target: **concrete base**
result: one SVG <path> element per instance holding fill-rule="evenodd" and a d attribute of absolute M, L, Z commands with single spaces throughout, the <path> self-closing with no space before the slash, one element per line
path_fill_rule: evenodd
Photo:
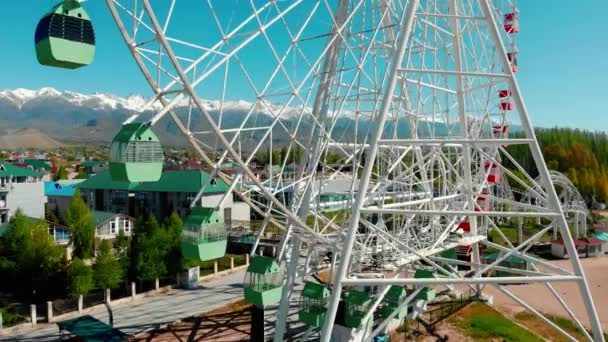
<path fill-rule="evenodd" d="M 178 277 L 178 284 L 180 288 L 187 289 L 193 289 L 198 287 L 199 278 L 200 276 L 200 267 L 196 266 L 191 268 L 186 271 L 179 274 Z"/>

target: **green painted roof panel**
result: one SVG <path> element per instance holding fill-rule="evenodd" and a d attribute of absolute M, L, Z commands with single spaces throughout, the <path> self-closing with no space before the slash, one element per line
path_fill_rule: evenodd
<path fill-rule="evenodd" d="M 279 266 L 275 259 L 271 257 L 261 256 L 257 256 L 252 258 L 250 264 L 247 269 L 247 272 L 251 273 L 260 274 L 267 274 L 279 272 Z"/>
<path fill-rule="evenodd" d="M 322 299 L 326 298 L 330 296 L 330 292 L 324 285 L 317 283 L 308 281 L 306 282 L 302 292 L 301 296 L 314 299 Z"/>
<path fill-rule="evenodd" d="M 502 260 L 504 261 L 515 264 L 526 264 L 527 262 L 526 260 L 518 256 L 514 255 L 510 255 L 506 259 Z M 493 252 L 483 256 L 484 261 L 492 263 L 498 259 L 498 258 L 503 256 L 503 253 Z"/>
<path fill-rule="evenodd" d="M 127 190 L 127 191 L 135 189 L 140 183 L 134 183 L 118 181 L 114 181 L 111 177 L 110 172 L 106 170 L 106 171 L 99 173 L 83 182 L 78 185 L 78 188 L 90 190 L 102 190 L 106 189 L 111 190 Z"/>
<path fill-rule="evenodd" d="M 436 274 L 433 272 L 428 270 L 418 269 L 417 269 L 415 273 L 414 278 L 419 279 L 427 279 L 436 278 Z"/>
<path fill-rule="evenodd" d="M 119 214 L 110 212 L 100 211 L 91 211 L 92 216 L 93 214 L 95 226 L 98 226 L 110 220 L 115 217 L 121 215 Z"/>
<path fill-rule="evenodd" d="M 135 140 L 135 138 L 140 137 L 144 140 L 148 140 L 148 138 L 152 138 L 152 141 L 158 141 L 158 139 L 149 126 L 143 123 L 132 123 L 123 125 L 121 129 L 114 138 L 112 142 L 123 142 L 127 143 L 130 141 Z"/>
<path fill-rule="evenodd" d="M 190 225 L 199 226 L 205 223 L 210 223 L 209 220 L 213 223 L 219 223 L 214 221 L 219 219 L 223 225 L 223 219 L 217 210 L 214 210 L 214 208 L 198 207 L 193 207 L 190 213 L 187 217 L 185 221 L 185 225 Z"/>
<path fill-rule="evenodd" d="M 144 191 L 155 192 L 176 192 L 197 193 L 209 180 L 209 174 L 200 170 L 169 170 L 162 173 L 160 180 L 153 182 L 125 182 L 112 180 L 110 172 L 106 170 L 95 175 L 79 185 L 80 189 L 101 190 L 105 189 L 110 190 Z M 206 188 L 204 193 L 223 193 L 228 190 L 228 186 L 222 179 L 215 179 L 214 185 L 210 184 Z"/>
<path fill-rule="evenodd" d="M 356 290 L 351 290 L 347 295 L 345 299 L 346 302 L 350 304 L 359 305 L 365 305 L 371 303 L 371 299 L 368 293 Z"/>
<path fill-rule="evenodd" d="M 16 177 L 25 177 L 29 176 L 38 177 L 42 177 L 42 174 L 39 173 L 28 168 L 19 167 L 5 162 L 0 162 L 0 177 L 7 177 L 11 176 Z"/>
<path fill-rule="evenodd" d="M 608 233 L 604 232 L 599 232 L 594 234 L 594 237 L 600 240 L 607 241 L 608 241 Z"/>
<path fill-rule="evenodd" d="M 386 295 L 385 298 L 390 299 L 398 299 L 402 298 L 406 296 L 406 292 L 405 288 L 400 286 L 392 285 Z"/>
<path fill-rule="evenodd" d="M 44 161 L 39 159 L 24 159 L 22 163 L 30 166 L 35 170 L 43 169 L 46 171 L 51 171 L 52 167 Z"/>

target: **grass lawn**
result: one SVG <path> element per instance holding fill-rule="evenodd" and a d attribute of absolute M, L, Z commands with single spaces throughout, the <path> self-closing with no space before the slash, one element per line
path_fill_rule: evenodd
<path fill-rule="evenodd" d="M 548 325 L 533 314 L 526 312 L 522 312 L 515 316 L 516 320 L 538 334 L 543 336 L 547 339 L 553 341 L 569 341 L 568 339 L 552 327 Z M 564 318 L 547 314 L 543 314 L 554 323 L 580 341 L 587 340 L 578 327 L 575 322 Z M 608 339 L 608 335 L 605 334 L 605 338 Z"/>
<path fill-rule="evenodd" d="M 518 229 L 516 228 L 504 226 L 499 226 L 500 230 L 505 236 L 512 244 L 516 245 L 518 241 L 517 237 Z M 492 238 L 494 243 L 502 245 L 508 245 L 497 231 L 494 228 L 490 233 L 490 237 Z M 543 228 L 529 227 L 524 229 L 524 233 L 523 240 L 524 241 L 531 237 L 531 236 Z M 552 239 L 552 235 L 551 231 L 548 231 L 539 238 L 538 242 L 550 242 Z"/>
<path fill-rule="evenodd" d="M 498 338 L 505 341 L 522 342 L 541 342 L 543 340 L 516 324 L 511 320 L 484 303 L 474 303 L 462 309 L 458 314 L 451 317 L 449 321 L 459 327 L 467 335 L 479 341 L 493 341 Z"/>

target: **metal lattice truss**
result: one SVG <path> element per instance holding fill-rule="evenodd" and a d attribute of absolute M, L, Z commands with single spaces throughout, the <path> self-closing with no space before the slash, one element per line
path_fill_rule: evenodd
<path fill-rule="evenodd" d="M 549 173 L 561 204 L 562 209 L 568 220 L 572 221 L 575 228 L 575 237 L 579 238 L 580 226 L 582 225 L 583 236 L 586 236 L 587 226 L 587 220 L 590 216 L 590 212 L 586 204 L 584 199 L 578 190 L 566 176 L 558 171 L 550 170 Z M 536 193 L 529 189 L 524 193 L 518 195 L 522 196 L 522 201 L 529 203 L 539 203 L 547 199 L 537 197 Z M 554 230 L 553 238 L 557 240 L 557 226 Z M 536 180 L 537 184 L 541 182 L 538 177 Z"/>
<path fill-rule="evenodd" d="M 230 183 L 230 190 L 219 206 L 234 192 L 262 218 L 261 230 L 272 225 L 284 229 L 279 258 L 287 258 L 286 247 L 308 256 L 305 265 L 318 265 L 326 251 L 333 251 L 330 267 L 332 294 L 321 338 L 328 342 L 342 290 L 365 285 L 377 288 L 369 318 L 391 285 L 448 287 L 463 284 L 479 292 L 488 284 L 538 315 L 561 332 L 567 334 L 503 285 L 513 283 L 546 283 L 548 290 L 580 326 L 589 321 L 597 341 L 602 339 L 597 315 L 550 175 L 543 160 L 513 71 L 515 40 L 502 27 L 503 16 L 516 10 L 508 0 L 297 0 L 283 1 L 241 0 L 195 1 L 106 0 L 118 27 L 155 96 L 139 115 L 155 110 L 149 123 L 160 125 L 167 116 L 212 169 L 212 174 Z M 568 271 L 525 253 L 554 226 L 558 226 L 575 271 Z M 516 247 L 504 234 L 507 219 L 542 217 L 545 224 Z M 586 309 L 586 320 L 578 318 L 550 284 L 567 281 L 579 284 Z M 509 152 L 512 147 L 530 149 L 540 177 L 533 179 Z M 285 285 L 276 328 L 276 340 L 281 340 L 293 287 Z M 317 272 L 314 267 L 297 267 L 299 262 L 288 262 L 287 281 Z M 464 246 L 471 246 L 471 258 L 463 260 L 443 258 L 441 252 Z M 526 260 L 532 266 L 524 270 L 502 265 L 512 255 Z M 416 279 L 411 276 L 416 269 L 431 269 L 444 275 L 433 279 Z M 481 247 L 502 253 L 494 262 L 484 264 L 480 252 Z M 509 127 L 521 126 L 524 138 L 509 138 Z M 374 331 L 361 332 L 369 338 L 385 327 L 389 319 L 381 321 Z M 236 175 L 224 172 L 222 167 L 228 163 L 237 167 Z M 514 186 L 534 200 L 511 195 Z M 491 271 L 509 272 L 512 276 L 486 277 Z M 502 241 L 488 241 L 491 233 Z M 458 266 L 467 266 L 471 271 L 458 271 Z"/>

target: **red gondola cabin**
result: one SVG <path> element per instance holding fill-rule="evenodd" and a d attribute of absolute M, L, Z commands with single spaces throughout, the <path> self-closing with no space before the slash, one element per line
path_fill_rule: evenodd
<path fill-rule="evenodd" d="M 519 32 L 519 13 L 515 12 L 516 13 L 511 13 L 505 14 L 504 19 L 504 28 L 505 30 L 508 34 L 517 33 Z"/>
<path fill-rule="evenodd" d="M 493 131 L 493 135 L 496 137 L 506 136 L 508 134 L 508 130 L 509 126 L 505 125 L 495 125 L 497 126 L 493 126 L 492 131 Z"/>
<path fill-rule="evenodd" d="M 512 102 L 511 103 L 512 92 L 509 90 L 501 90 L 498 92 L 500 105 L 500 109 L 504 111 L 509 110 L 513 110 L 514 106 Z"/>
<path fill-rule="evenodd" d="M 500 182 L 501 178 L 501 174 L 499 172 L 498 165 L 499 164 L 488 161 L 484 162 L 484 167 L 486 171 L 489 171 L 487 176 L 487 180 L 489 184 L 494 184 Z"/>
<path fill-rule="evenodd" d="M 458 229 L 462 229 L 465 233 L 469 233 L 471 229 L 470 226 L 470 222 L 468 221 L 463 221 L 458 225 Z"/>

